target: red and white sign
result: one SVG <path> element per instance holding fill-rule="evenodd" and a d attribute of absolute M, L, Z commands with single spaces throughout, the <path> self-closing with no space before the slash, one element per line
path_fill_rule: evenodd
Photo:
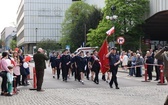
<path fill-rule="evenodd" d="M 117 43 L 121 45 L 124 44 L 125 40 L 124 37 L 118 37 L 117 39 Z"/>

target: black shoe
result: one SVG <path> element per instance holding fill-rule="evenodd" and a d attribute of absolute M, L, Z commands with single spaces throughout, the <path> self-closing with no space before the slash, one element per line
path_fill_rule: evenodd
<path fill-rule="evenodd" d="M 116 87 L 116 89 L 119 89 L 119 87 Z"/>
<path fill-rule="evenodd" d="M 161 83 L 161 81 L 157 82 L 160 83 Z M 164 81 L 163 83 L 165 83 Z"/>
<path fill-rule="evenodd" d="M 84 81 L 79 81 L 83 84 L 81 85 L 84 85 Z"/>
<path fill-rule="evenodd" d="M 153 81 L 158 81 L 160 79 L 156 79 Z"/>
<path fill-rule="evenodd" d="M 13 94 L 9 93 L 5 96 L 13 96 L 11 95 Z"/>
<path fill-rule="evenodd" d="M 46 90 L 40 89 L 42 90 L 37 90 L 37 92 L 44 92 Z"/>
<path fill-rule="evenodd" d="M 5 93 L 1 93 L 1 96 L 5 95 L 3 94 Z"/>
<path fill-rule="evenodd" d="M 110 88 L 113 88 L 111 84 L 109 83 Z"/>
<path fill-rule="evenodd" d="M 55 78 L 55 76 L 52 77 Z"/>

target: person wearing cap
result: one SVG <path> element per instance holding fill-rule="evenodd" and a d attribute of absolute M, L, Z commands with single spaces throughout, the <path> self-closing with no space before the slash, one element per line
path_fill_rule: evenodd
<path fill-rule="evenodd" d="M 39 48 L 36 54 L 35 53 L 33 57 L 35 64 L 36 73 L 37 83 L 37 91 L 42 92 L 40 91 L 45 91 L 41 89 L 43 81 L 44 73 L 44 69 L 46 69 L 46 65 L 45 60 L 48 60 L 48 57 L 44 54 L 44 50 L 41 48 Z"/>
<path fill-rule="evenodd" d="M 106 54 L 106 56 L 109 60 L 110 68 L 111 73 L 112 71 L 112 75 L 110 83 L 109 82 L 110 88 L 114 88 L 112 86 L 114 81 L 116 88 L 117 89 L 119 89 L 117 80 L 117 76 L 116 76 L 118 71 L 118 67 L 120 63 L 120 59 L 119 55 L 116 54 L 116 48 L 114 47 L 110 49 L 112 50 L 108 51 L 110 52 Z"/>

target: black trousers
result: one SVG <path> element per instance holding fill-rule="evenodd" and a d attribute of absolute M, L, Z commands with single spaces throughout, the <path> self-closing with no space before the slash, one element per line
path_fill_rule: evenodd
<path fill-rule="evenodd" d="M 36 69 L 36 73 L 37 83 L 37 91 L 40 91 L 42 86 L 44 74 L 44 70 L 38 69 Z"/>
<path fill-rule="evenodd" d="M 77 78 L 79 82 L 81 80 L 80 71 L 77 67 Z"/>
<path fill-rule="evenodd" d="M 2 71 L 3 73 L 1 86 L 1 91 L 3 92 L 7 92 L 7 72 L 6 71 Z"/>
<path fill-rule="evenodd" d="M 22 75 L 22 85 L 26 85 L 27 81 L 27 75 Z"/>
<path fill-rule="evenodd" d="M 156 78 L 156 80 L 159 80 L 160 78 L 160 66 L 155 66 Z"/>
<path fill-rule="evenodd" d="M 62 66 L 62 76 L 63 80 L 67 80 L 67 77 L 69 69 L 68 66 Z"/>
<path fill-rule="evenodd" d="M 57 67 L 57 79 L 59 79 L 60 75 L 60 69 L 61 68 Z"/>
<path fill-rule="evenodd" d="M 152 80 L 152 76 L 153 66 L 149 65 L 147 67 L 148 78 L 151 80 Z"/>
<path fill-rule="evenodd" d="M 99 83 L 99 70 L 101 69 L 95 69 L 95 75 L 94 82 Z"/>
<path fill-rule="evenodd" d="M 116 87 L 118 87 L 117 76 L 116 77 L 118 70 L 118 66 L 116 66 L 110 65 L 110 70 L 112 73 L 112 75 L 111 80 L 109 84 L 112 86 L 113 84 L 114 81 Z"/>
<path fill-rule="evenodd" d="M 141 68 L 140 67 L 136 67 L 136 77 L 141 77 Z"/>
<path fill-rule="evenodd" d="M 86 78 L 89 79 L 89 77 L 90 71 L 88 67 L 87 66 L 86 73 Z"/>

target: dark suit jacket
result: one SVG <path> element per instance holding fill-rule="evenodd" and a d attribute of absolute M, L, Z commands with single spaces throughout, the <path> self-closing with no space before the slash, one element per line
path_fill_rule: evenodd
<path fill-rule="evenodd" d="M 46 65 L 45 60 L 48 60 L 48 57 L 45 55 L 39 52 L 35 53 L 37 54 L 34 54 L 33 58 L 35 63 L 35 69 L 38 70 L 42 70 L 46 69 Z"/>

